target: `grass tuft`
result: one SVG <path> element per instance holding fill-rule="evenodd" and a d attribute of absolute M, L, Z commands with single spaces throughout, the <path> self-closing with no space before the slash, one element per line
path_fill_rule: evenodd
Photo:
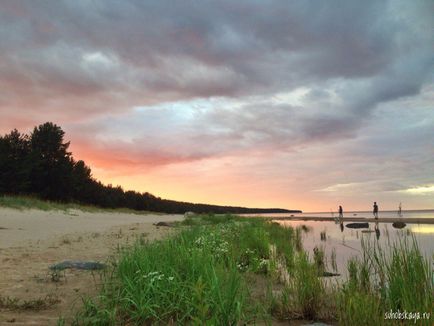
<path fill-rule="evenodd" d="M 418 320 L 419 325 L 432 325 L 432 319 L 434 296 L 434 276 L 430 260 L 422 255 L 414 237 L 410 239 L 400 237 L 396 242 L 391 244 L 390 250 L 386 252 L 377 244 L 372 245 L 368 242 L 362 242 L 363 253 L 361 259 L 351 259 L 348 264 L 349 279 L 343 286 L 338 296 L 338 318 L 341 324 L 362 325 L 369 323 L 379 325 L 387 324 L 386 313 L 390 312 L 428 313 L 430 318 Z M 415 322 L 411 320 L 406 322 Z"/>
<path fill-rule="evenodd" d="M 74 203 L 69 203 L 55 202 L 46 200 L 42 200 L 35 197 L 29 196 L 14 196 L 4 195 L 0 197 L 0 207 L 12 208 L 14 209 L 25 210 L 34 209 L 46 211 L 63 211 L 66 213 L 74 215 L 69 211 L 74 210 L 79 210 L 85 212 L 99 212 L 122 213 L 126 213 L 142 215 L 151 213 L 146 211 L 139 211 L 126 208 L 115 208 L 115 209 L 96 207 L 98 206 L 85 205 Z M 159 213 L 153 213 L 154 214 L 161 214 Z"/>
<path fill-rule="evenodd" d="M 46 297 L 28 300 L 22 300 L 17 298 L 7 297 L 0 297 L 0 309 L 14 310 L 20 311 L 25 310 L 38 311 L 47 309 L 60 302 L 60 300 L 55 296 L 51 295 L 47 295 Z"/>

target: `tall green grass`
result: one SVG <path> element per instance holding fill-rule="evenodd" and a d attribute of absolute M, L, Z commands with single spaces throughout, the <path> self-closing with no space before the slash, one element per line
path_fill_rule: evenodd
<path fill-rule="evenodd" d="M 0 196 L 0 206 L 5 207 L 19 209 L 34 209 L 45 210 L 59 209 L 63 210 L 65 206 L 64 204 L 54 203 L 56 202 L 44 201 L 33 197 L 25 196 L 9 196 L 3 195 L 5 196 Z"/>
<path fill-rule="evenodd" d="M 329 294 L 321 277 L 322 271 L 318 266 L 309 256 L 305 251 L 295 253 L 293 258 L 292 269 L 288 270 L 290 276 L 287 283 L 285 283 L 280 298 L 274 300 L 274 304 L 272 308 L 281 319 L 296 319 L 321 320 L 329 321 L 332 317 L 334 313 L 330 313 Z"/>
<path fill-rule="evenodd" d="M 283 227 L 278 224 L 274 223 L 266 223 L 265 227 L 270 236 L 272 242 L 276 247 L 281 257 L 284 261 L 286 268 L 290 270 L 294 269 L 294 259 L 297 245 L 295 243 L 301 240 L 297 236 L 293 228 Z"/>
<path fill-rule="evenodd" d="M 409 242 L 404 239 L 394 244 L 388 251 L 364 242 L 362 255 L 348 262 L 348 278 L 338 286 L 330 287 L 321 276 L 324 268 L 322 251 L 311 257 L 303 250 L 299 250 L 300 234 L 295 230 L 257 219 L 228 216 L 197 216 L 189 218 L 178 233 L 167 239 L 151 243 L 139 241 L 133 246 L 121 250 L 112 270 L 107 274 L 100 294 L 97 298 L 85 299 L 83 309 L 75 318 L 75 325 L 152 325 L 180 324 L 207 325 L 234 325 L 261 322 L 269 323 L 273 318 L 322 320 L 343 325 L 380 325 L 397 322 L 384 319 L 387 311 L 432 312 L 433 296 L 433 272 L 429 261 L 422 256 L 416 242 Z M 286 273 L 287 279 L 275 278 L 279 273 Z M 418 321 L 423 325 L 429 325 L 432 320 Z"/>
<path fill-rule="evenodd" d="M 387 312 L 396 312 L 429 313 L 431 318 L 418 320 L 418 325 L 432 325 L 434 296 L 434 275 L 430 260 L 422 255 L 415 238 L 400 237 L 388 250 L 384 250 L 376 243 L 362 242 L 363 253 L 362 258 L 349 260 L 348 265 L 349 279 L 343 286 L 338 295 L 338 318 L 341 324 L 362 325 L 370 324 L 381 325 L 389 323 L 399 323 L 395 320 L 389 320 L 385 318 Z M 403 324 L 413 324 L 415 320 L 406 320 Z"/>
<path fill-rule="evenodd" d="M 119 261 L 112 278 L 108 280 L 100 298 L 90 304 L 85 305 L 85 311 L 77 317 L 77 324 L 86 324 L 93 323 L 109 325 L 134 325 L 157 324 L 165 325 L 172 322 L 183 324 L 189 323 L 204 324 L 208 323 L 233 325 L 243 318 L 243 308 L 246 295 L 239 272 L 234 264 L 227 266 L 216 263 L 220 258 L 210 254 L 209 247 L 202 250 L 194 246 L 199 230 L 193 230 L 168 240 L 152 244 L 142 245 L 138 244 L 123 253 Z"/>
<path fill-rule="evenodd" d="M 248 293 L 242 274 L 248 270 L 259 272 L 261 261 L 268 258 L 267 239 L 263 229 L 225 218 L 219 222 L 204 226 L 197 226 L 183 231 L 174 237 L 158 242 L 142 244 L 138 243 L 122 252 L 111 277 L 107 278 L 102 294 L 97 300 L 87 301 L 84 311 L 76 317 L 76 324 L 126 325 L 165 324 L 175 322 L 179 324 L 188 324 L 233 325 L 250 318 L 248 312 L 252 308 L 246 305 Z M 248 248 L 249 260 L 245 261 L 245 253 Z M 209 222 L 210 218 L 204 218 L 204 222 Z"/>
<path fill-rule="evenodd" d="M 206 214 L 201 214 L 197 215 L 190 215 L 185 217 L 183 221 L 182 221 L 177 224 L 184 226 L 211 225 L 219 224 L 224 223 L 235 220 L 239 220 L 241 221 L 243 220 L 238 217 L 233 215 L 227 214 L 222 215 Z"/>
<path fill-rule="evenodd" d="M 322 299 L 324 296 L 325 291 L 324 286 L 321 280 L 318 276 L 319 272 L 318 265 L 310 263 L 308 256 L 305 252 L 303 252 L 296 256 L 295 269 L 295 276 L 291 285 L 295 294 L 295 300 L 303 318 L 314 319 L 320 317 L 322 308 Z"/>
<path fill-rule="evenodd" d="M 78 210 L 85 212 L 107 212 L 120 213 L 143 214 L 148 214 L 151 212 L 142 211 L 138 211 L 126 208 L 117 208 L 113 209 L 109 208 L 103 208 L 95 206 L 78 204 L 79 203 L 69 203 L 55 202 L 46 200 L 42 200 L 35 197 L 27 196 L 14 196 L 4 195 L 0 197 L 0 207 L 12 208 L 22 210 L 30 209 L 34 209 L 46 211 L 55 210 L 59 211 Z"/>

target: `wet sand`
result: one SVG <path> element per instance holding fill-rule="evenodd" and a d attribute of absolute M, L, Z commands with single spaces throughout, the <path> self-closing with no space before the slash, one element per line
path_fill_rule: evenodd
<path fill-rule="evenodd" d="M 0 208 L 0 300 L 7 298 L 30 302 L 40 299 L 48 305 L 40 309 L 18 308 L 0 303 L 0 325 L 55 325 L 59 316 L 70 317 L 81 305 L 83 295 L 96 295 L 101 279 L 101 272 L 77 270 L 66 270 L 56 274 L 49 270 L 50 265 L 66 260 L 110 262 L 119 247 L 133 243 L 138 237 L 151 241 L 168 235 L 175 230 L 169 227 L 157 227 L 152 224 L 161 221 L 169 222 L 183 220 L 183 215 L 139 215 L 123 213 L 111 213 L 101 212 L 93 213 L 78 211 L 58 211 L 20 210 Z M 46 296 L 52 297 L 51 302 Z"/>

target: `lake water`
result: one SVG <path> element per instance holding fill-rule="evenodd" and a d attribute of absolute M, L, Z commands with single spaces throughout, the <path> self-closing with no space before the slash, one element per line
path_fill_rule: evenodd
<path fill-rule="evenodd" d="M 287 213 L 265 214 L 247 214 L 251 216 L 256 215 L 271 217 L 293 216 L 296 217 L 333 217 L 338 216 L 337 212 L 307 212 L 303 213 Z M 432 218 L 434 221 L 434 210 L 402 210 L 402 217 L 407 218 Z M 361 217 L 372 218 L 373 216 L 372 211 L 357 211 L 345 212 L 344 210 L 344 217 Z M 379 211 L 379 218 L 389 218 L 391 219 L 399 217 L 397 211 Z"/>
<path fill-rule="evenodd" d="M 342 225 L 333 221 L 318 221 L 276 220 L 276 222 L 284 226 L 290 226 L 294 228 L 301 227 L 307 231 L 302 231 L 303 246 L 312 258 L 314 248 L 317 247 L 324 250 L 329 271 L 333 271 L 331 264 L 331 258 L 332 252 L 336 253 L 337 272 L 346 275 L 346 268 L 348 259 L 355 256 L 360 256 L 362 251 L 362 239 L 372 244 L 378 244 L 384 249 L 390 248 L 391 244 L 399 238 L 406 238 L 410 241 L 415 238 L 423 254 L 429 259 L 434 260 L 434 225 L 430 224 L 418 224 L 409 223 L 402 229 L 395 229 L 391 223 L 369 223 L 369 228 L 365 229 L 352 229 L 345 226 L 350 222 L 344 222 Z M 434 218 L 434 210 L 424 211 L 403 211 L 403 217 L 408 218 Z M 315 217 L 330 217 L 333 215 L 330 213 L 314 213 L 292 214 L 294 217 L 304 217 L 308 216 Z M 357 217 L 372 217 L 372 212 L 350 212 L 343 215 L 352 218 L 354 213 Z M 397 211 L 393 212 L 380 212 L 379 217 L 393 219 L 397 217 Z M 261 216 L 275 217 L 290 216 L 291 214 L 261 214 Z"/>

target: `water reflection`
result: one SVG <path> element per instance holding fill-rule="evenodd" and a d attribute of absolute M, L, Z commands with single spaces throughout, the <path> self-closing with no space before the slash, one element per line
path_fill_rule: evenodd
<path fill-rule="evenodd" d="M 413 226 L 411 227 L 411 231 L 415 233 L 430 234 L 434 234 L 434 225 L 416 225 L 418 226 Z"/>
<path fill-rule="evenodd" d="M 375 227 L 376 239 L 379 240 L 380 236 L 379 223 L 377 220 L 375 223 Z"/>
<path fill-rule="evenodd" d="M 320 234 L 320 237 L 321 241 L 326 241 L 326 231 L 322 231 Z"/>
<path fill-rule="evenodd" d="M 396 229 L 389 223 L 374 222 L 368 223 L 367 227 L 362 229 L 351 229 L 346 227 L 347 223 L 340 221 L 335 222 L 331 221 L 275 221 L 280 224 L 294 227 L 298 232 L 296 230 L 297 237 L 301 237 L 297 240 L 303 243 L 299 245 L 306 251 L 311 254 L 312 259 L 314 259 L 314 248 L 321 248 L 324 252 L 324 260 L 327 265 L 326 269 L 331 270 L 346 275 L 346 271 L 347 261 L 352 257 L 360 255 L 362 251 L 361 240 L 377 243 L 386 250 L 400 237 L 415 237 L 423 254 L 430 258 L 433 254 L 434 250 L 434 225 L 409 225 L 404 229 Z"/>

